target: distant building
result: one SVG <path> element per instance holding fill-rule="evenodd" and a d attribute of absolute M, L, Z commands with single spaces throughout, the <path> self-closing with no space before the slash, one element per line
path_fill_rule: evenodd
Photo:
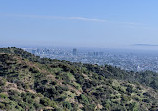
<path fill-rule="evenodd" d="M 37 49 L 37 54 L 40 54 L 40 49 Z"/>
<path fill-rule="evenodd" d="M 141 68 L 138 64 L 137 69 L 137 71 L 141 71 Z"/>
<path fill-rule="evenodd" d="M 73 50 L 73 55 L 77 55 L 77 49 L 75 47 Z"/>
<path fill-rule="evenodd" d="M 36 54 L 36 50 L 32 50 L 32 54 Z"/>

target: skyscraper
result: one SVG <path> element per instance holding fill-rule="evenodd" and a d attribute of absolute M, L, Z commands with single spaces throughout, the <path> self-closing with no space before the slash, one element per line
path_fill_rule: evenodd
<path fill-rule="evenodd" d="M 73 55 L 77 55 L 77 49 L 75 47 L 73 50 Z"/>

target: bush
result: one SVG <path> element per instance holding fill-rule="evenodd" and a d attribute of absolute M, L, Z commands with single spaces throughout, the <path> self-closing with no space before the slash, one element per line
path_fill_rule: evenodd
<path fill-rule="evenodd" d="M 89 104 L 89 100 L 88 99 L 85 95 L 81 94 L 78 98 L 79 102 L 85 104 Z"/>
<path fill-rule="evenodd" d="M 128 86 L 126 90 L 127 91 L 130 93 L 134 92 L 133 91 L 133 86 L 129 85 Z"/>
<path fill-rule="evenodd" d="M 132 99 L 128 96 L 124 95 L 122 97 L 122 101 L 126 102 L 131 100 Z"/>
<path fill-rule="evenodd" d="M 0 78 L 0 86 L 4 86 L 6 84 L 6 80 L 4 78 Z"/>
<path fill-rule="evenodd" d="M 51 104 L 51 100 L 49 98 L 45 97 L 40 99 L 40 103 L 45 106 L 50 106 Z"/>
<path fill-rule="evenodd" d="M 33 105 L 34 105 L 37 110 L 41 108 L 41 105 L 40 104 L 35 102 Z"/>
<path fill-rule="evenodd" d="M 5 109 L 5 105 L 2 103 L 0 103 L 0 109 Z"/>
<path fill-rule="evenodd" d="M 2 98 L 6 99 L 8 96 L 6 94 L 2 93 L 0 93 L 0 98 Z"/>
<path fill-rule="evenodd" d="M 64 102 L 63 105 L 64 108 L 71 109 L 71 104 L 68 102 Z"/>

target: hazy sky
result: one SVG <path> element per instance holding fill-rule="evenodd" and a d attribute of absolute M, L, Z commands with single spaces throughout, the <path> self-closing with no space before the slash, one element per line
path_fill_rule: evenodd
<path fill-rule="evenodd" d="M 149 44 L 152 46 L 158 46 L 158 0 L 0 0 L 0 45 L 8 45 L 29 46 L 33 45 L 54 46 L 62 46 L 85 47 L 93 47 L 116 48 L 123 48 L 131 46 L 131 48 L 133 44 Z"/>

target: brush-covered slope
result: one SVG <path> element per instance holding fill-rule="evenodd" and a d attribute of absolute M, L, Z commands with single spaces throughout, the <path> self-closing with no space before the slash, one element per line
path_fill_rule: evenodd
<path fill-rule="evenodd" d="M 37 57 L 21 49 L 15 48 L 1 48 L 0 51 L 0 110 L 11 111 L 71 111 L 149 111 L 147 110 L 156 111 L 158 108 L 158 100 L 157 73 L 147 71 L 139 73 L 132 72 L 128 72 L 108 65 L 104 66 L 100 66 L 88 64 L 73 63 L 66 61 L 52 60 L 47 58 L 43 58 Z"/>

